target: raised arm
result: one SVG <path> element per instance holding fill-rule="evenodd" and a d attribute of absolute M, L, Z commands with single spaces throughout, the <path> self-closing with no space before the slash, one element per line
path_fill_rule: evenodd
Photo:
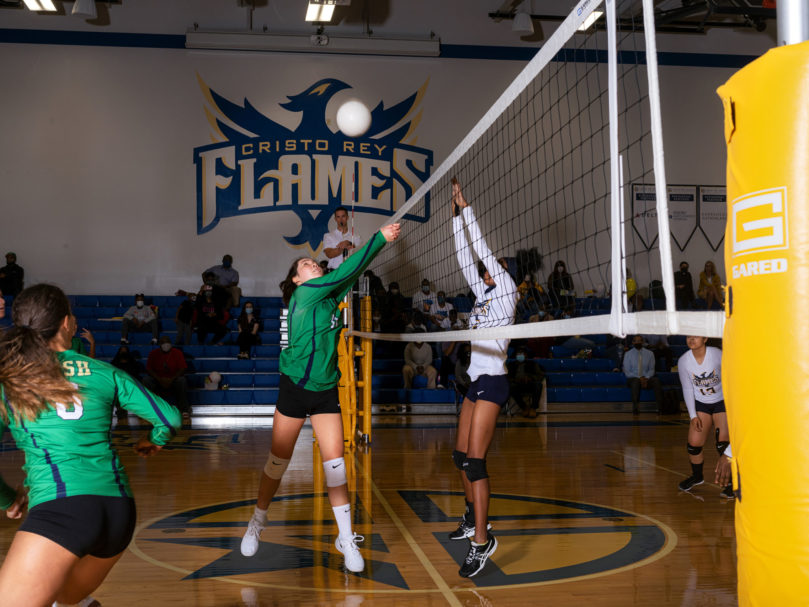
<path fill-rule="evenodd" d="M 471 205 L 463 209 L 462 214 L 468 230 L 471 243 L 474 250 L 477 255 L 483 262 L 490 275 L 497 285 L 504 287 L 511 286 L 511 291 L 516 291 L 516 285 L 511 277 L 499 263 L 490 250 L 482 233 L 479 227 Z"/>
<path fill-rule="evenodd" d="M 374 258 L 388 242 L 396 239 L 401 231 L 398 223 L 385 226 L 379 231 L 361 248 L 343 261 L 338 269 L 326 275 L 309 280 L 301 284 L 296 291 L 296 296 L 301 302 L 311 303 L 331 297 L 341 299 L 359 277 L 368 267 Z"/>

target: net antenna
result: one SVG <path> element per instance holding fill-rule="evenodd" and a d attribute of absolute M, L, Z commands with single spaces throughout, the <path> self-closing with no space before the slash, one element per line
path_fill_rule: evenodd
<path fill-rule="evenodd" d="M 487 246 L 506 265 L 520 289 L 515 325 L 474 331 L 474 339 L 517 338 L 610 333 L 622 337 L 631 333 L 721 335 L 724 318 L 721 312 L 676 312 L 656 57 L 653 0 L 643 0 L 641 16 L 636 0 L 582 0 L 472 129 L 387 223 L 394 223 L 409 213 L 430 217 L 428 222 L 410 226 L 397 243 L 381 252 L 374 265 L 375 272 L 389 281 L 397 281 L 405 294 L 415 292 L 424 277 L 449 295 L 469 291 L 454 252 L 450 218 L 451 179 L 456 176 L 474 210 Z M 510 261 L 535 248 L 541 255 L 545 267 L 518 274 Z M 446 341 L 446 334 L 406 335 L 373 333 L 364 336 L 405 341 Z M 629 269 L 641 292 L 650 285 L 643 311 L 635 311 L 641 302 L 627 290 Z M 461 313 L 469 309 L 457 295 L 455 305 Z M 452 339 L 471 339 L 470 335 L 454 332 Z"/>

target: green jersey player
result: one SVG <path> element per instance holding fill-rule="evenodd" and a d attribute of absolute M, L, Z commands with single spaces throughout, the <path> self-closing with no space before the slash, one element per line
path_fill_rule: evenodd
<path fill-rule="evenodd" d="M 77 325 L 64 292 L 51 285 L 37 285 L 23 291 L 13 302 L 13 324 L 0 341 L 0 431 L 7 425 L 19 448 L 25 452 L 26 491 L 12 489 L 0 477 L 0 506 L 10 518 L 20 518 L 30 499 L 30 512 L 14 538 L 0 573 L 0 595 L 8 604 L 49 605 L 54 601 L 75 604 L 99 586 L 129 543 L 135 526 L 135 505 L 125 472 L 108 438 L 114 401 L 154 424 L 149 436 L 141 439 L 134 449 L 144 457 L 157 452 L 173 435 L 181 419 L 178 411 L 115 367 L 69 350 Z"/>
<path fill-rule="evenodd" d="M 289 347 L 283 351 L 280 360 L 281 377 L 277 404 L 273 422 L 271 450 L 261 476 L 256 507 L 241 544 L 241 551 L 244 556 L 253 556 L 260 549 L 259 537 L 265 526 L 266 513 L 292 455 L 299 434 L 308 414 L 318 439 L 329 497 L 338 526 L 338 536 L 334 546 L 344 555 L 346 568 L 354 573 L 364 571 L 364 561 L 356 544 L 363 538 L 353 533 L 344 459 L 343 429 L 337 390 L 338 377 L 336 347 L 342 324 L 339 318 L 339 302 L 385 244 L 397 238 L 400 231 L 399 223 L 382 227 L 362 248 L 341 263 L 335 271 L 325 275 L 317 261 L 311 258 L 302 258 L 295 261 L 281 286 L 285 302 L 288 306 Z"/>

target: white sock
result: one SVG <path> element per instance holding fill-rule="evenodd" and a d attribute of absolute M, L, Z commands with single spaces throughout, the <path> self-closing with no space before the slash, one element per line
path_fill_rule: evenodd
<path fill-rule="evenodd" d="M 351 507 L 349 503 L 344 505 L 332 507 L 338 527 L 340 537 L 346 540 L 350 540 L 353 539 L 353 535 L 351 521 Z"/>
<path fill-rule="evenodd" d="M 95 599 L 91 596 L 87 596 L 79 602 L 75 604 L 75 607 L 85 607 L 90 605 L 94 603 Z M 70 605 L 64 603 L 54 602 L 51 607 L 70 607 Z"/>
<path fill-rule="evenodd" d="M 256 506 L 254 510 L 253 518 L 254 518 L 263 525 L 266 520 L 266 516 L 268 509 L 261 509 Z"/>

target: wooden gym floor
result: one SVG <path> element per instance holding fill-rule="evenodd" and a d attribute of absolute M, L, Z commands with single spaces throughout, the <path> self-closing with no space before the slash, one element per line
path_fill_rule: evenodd
<path fill-rule="evenodd" d="M 239 543 L 253 505 L 258 478 L 269 448 L 269 420 L 195 419 L 165 450 L 147 461 L 137 458 L 130 447 L 147 429 L 136 422 L 115 427 L 113 437 L 130 476 L 138 507 L 138 527 L 128 551 L 94 595 L 105 607 L 138 605 L 259 606 L 522 606 L 736 605 L 734 504 L 719 497 L 719 487 L 707 482 L 689 494 L 678 492 L 677 483 L 690 473 L 686 451 L 687 417 L 643 414 L 636 418 L 603 404 L 603 412 L 549 412 L 534 420 L 501 417 L 488 460 L 492 494 L 490 518 L 500 546 L 479 576 L 467 580 L 456 575 L 468 542 L 446 540 L 463 509 L 461 480 L 451 461 L 455 430 L 453 416 L 376 416 L 371 445 L 346 454 L 357 532 L 363 535 L 364 574 L 344 573 L 341 556 L 333 546 L 336 530 L 324 485 L 309 425 L 305 426 L 276 501 L 272 505 L 259 552 L 249 560 L 239 554 Z M 0 471 L 11 485 L 20 481 L 22 457 L 5 434 L 0 455 Z M 18 524 L 3 517 L 0 527 L 0 554 L 5 554 Z M 716 454 L 711 443 L 706 448 L 706 479 L 712 480 Z"/>

